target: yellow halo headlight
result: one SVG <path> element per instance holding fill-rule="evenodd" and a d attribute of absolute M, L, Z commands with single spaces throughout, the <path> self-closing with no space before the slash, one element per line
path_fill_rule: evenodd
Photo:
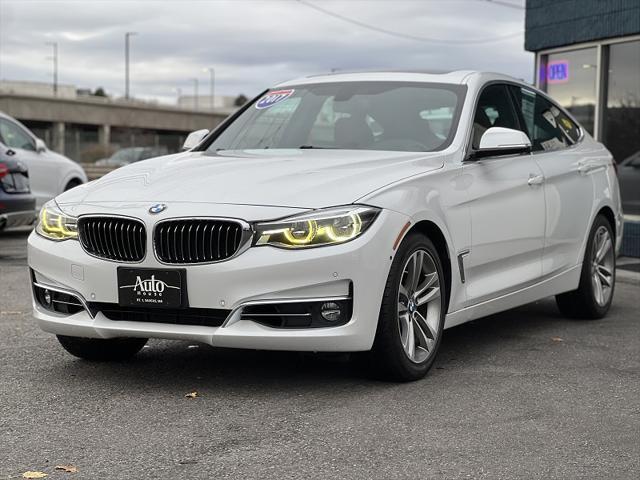
<path fill-rule="evenodd" d="M 77 218 L 69 216 L 62 212 L 55 202 L 51 201 L 44 206 L 40 212 L 38 224 L 35 231 L 40 235 L 48 239 L 56 241 L 61 241 L 71 239 L 77 239 L 78 235 L 77 226 Z"/>
<path fill-rule="evenodd" d="M 317 234 L 318 229 L 316 221 L 310 220 L 301 222 L 297 222 L 282 232 L 286 240 L 293 245 L 305 245 L 311 243 Z"/>
<path fill-rule="evenodd" d="M 374 207 L 355 205 L 319 210 L 301 215 L 287 218 L 279 221 L 256 224 L 254 246 L 269 245 L 283 248 L 294 249 L 323 246 L 344 243 L 361 235 L 373 222 L 381 210 Z"/>

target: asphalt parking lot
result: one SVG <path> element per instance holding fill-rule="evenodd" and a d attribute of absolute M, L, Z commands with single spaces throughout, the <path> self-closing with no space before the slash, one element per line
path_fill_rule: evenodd
<path fill-rule="evenodd" d="M 640 478 L 640 284 L 629 277 L 617 284 L 613 308 L 606 319 L 588 323 L 561 318 L 551 298 L 446 331 L 436 365 L 425 380 L 409 384 L 388 384 L 365 378 L 347 362 L 347 357 L 247 351 L 225 351 L 183 342 L 152 341 L 133 362 L 114 364 L 86 363 L 67 355 L 52 336 L 39 331 L 32 320 L 26 262 L 26 233 L 7 233 L 0 236 L 0 479 L 21 477 L 24 471 L 42 471 L 50 478 L 472 478 Z M 56 465 L 74 465 L 78 473 L 55 470 Z M 184 395 L 196 391 L 196 399 Z"/>

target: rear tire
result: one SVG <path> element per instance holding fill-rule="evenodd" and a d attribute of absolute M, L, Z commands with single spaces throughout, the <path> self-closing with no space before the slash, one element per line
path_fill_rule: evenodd
<path fill-rule="evenodd" d="M 64 349 L 71 354 L 79 358 L 92 361 L 120 361 L 129 359 L 136 355 L 146 344 L 148 339 L 142 338 L 130 338 L 98 339 L 57 335 L 58 340 Z"/>
<path fill-rule="evenodd" d="M 446 311 L 447 286 L 440 257 L 433 243 L 424 234 L 412 233 L 401 244 L 392 264 L 384 292 L 373 349 L 365 355 L 370 365 L 376 370 L 372 373 L 394 381 L 406 382 L 421 379 L 427 374 L 434 361 L 441 341 Z"/>
<path fill-rule="evenodd" d="M 607 314 L 612 302 L 615 285 L 615 273 L 616 265 L 613 228 L 606 217 L 598 214 L 590 231 L 583 261 L 579 286 L 577 290 L 561 294 L 556 296 L 556 302 L 561 313 L 570 318 L 594 320 L 602 318 Z"/>

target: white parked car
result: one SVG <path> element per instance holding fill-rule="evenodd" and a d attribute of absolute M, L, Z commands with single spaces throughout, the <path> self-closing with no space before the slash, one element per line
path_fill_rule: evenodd
<path fill-rule="evenodd" d="M 613 297 L 616 252 L 621 243 L 622 219 L 618 186 L 610 152 L 586 133 L 569 114 L 541 92 L 507 76 L 466 71 L 443 74 L 407 73 L 338 74 L 297 79 L 269 90 L 203 138 L 204 131 L 192 134 L 186 142 L 191 151 L 132 164 L 59 196 L 44 208 L 37 231 L 29 237 L 29 264 L 32 273 L 35 317 L 43 330 L 56 334 L 68 352 L 86 359 L 117 359 L 135 355 L 150 337 L 198 341 L 219 347 L 355 353 L 397 381 L 421 378 L 432 365 L 445 328 L 556 294 L 560 311 L 573 317 L 596 319 L 606 315 Z"/>
<path fill-rule="evenodd" d="M 66 157 L 48 149 L 44 142 L 18 121 L 0 112 L 0 147 L 14 158 L 23 162 L 28 167 L 31 190 L 36 199 L 36 204 L 38 208 L 61 193 L 88 181 L 86 175 L 80 165 Z"/>

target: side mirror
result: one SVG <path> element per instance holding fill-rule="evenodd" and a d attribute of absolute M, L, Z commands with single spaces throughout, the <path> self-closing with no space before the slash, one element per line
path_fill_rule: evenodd
<path fill-rule="evenodd" d="M 42 139 L 38 138 L 36 138 L 35 143 L 35 148 L 38 153 L 41 153 L 46 151 L 47 149 L 47 147 L 45 143 Z"/>
<path fill-rule="evenodd" d="M 512 155 L 516 154 L 527 153 L 531 151 L 531 143 L 527 135 L 523 132 L 518 130 L 500 127 L 492 127 L 485 131 L 481 138 L 479 147 L 474 153 L 474 158 L 478 158 L 501 155 Z"/>
<path fill-rule="evenodd" d="M 207 129 L 201 129 L 203 130 L 198 130 L 190 133 L 187 137 L 181 149 L 185 151 L 190 150 L 198 145 L 210 131 Z"/>

